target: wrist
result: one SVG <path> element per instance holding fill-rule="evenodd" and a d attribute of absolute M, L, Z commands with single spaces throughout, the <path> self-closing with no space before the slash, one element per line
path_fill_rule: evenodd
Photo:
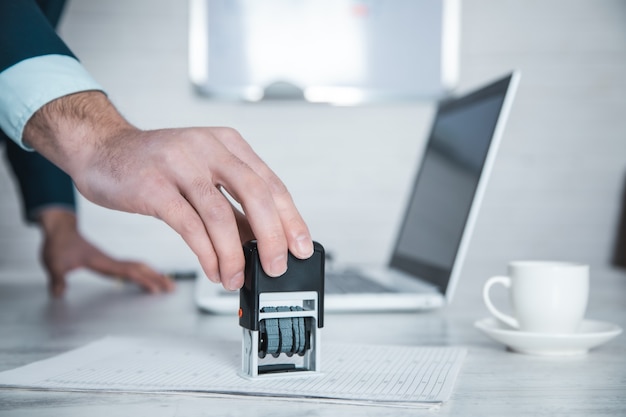
<path fill-rule="evenodd" d="M 76 176 L 92 163 L 95 155 L 101 152 L 106 148 L 105 143 L 127 132 L 138 130 L 123 118 L 108 99 L 106 95 L 99 91 L 85 91 L 58 98 L 46 104 L 33 115 L 24 128 L 23 140 L 25 144 L 32 147 L 69 174 L 76 182 Z"/>
<path fill-rule="evenodd" d="M 46 236 L 63 234 L 69 231 L 73 232 L 77 231 L 77 219 L 76 215 L 73 211 L 62 208 L 58 208 L 46 208 L 39 213 L 37 220 L 41 228 Z"/>

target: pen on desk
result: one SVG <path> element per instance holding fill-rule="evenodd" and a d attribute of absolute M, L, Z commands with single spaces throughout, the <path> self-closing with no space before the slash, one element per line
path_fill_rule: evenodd
<path fill-rule="evenodd" d="M 192 280 L 196 279 L 197 275 L 197 271 L 187 270 L 188 271 L 182 270 L 176 270 L 174 271 L 164 272 L 164 275 L 172 279 L 177 281 Z"/>

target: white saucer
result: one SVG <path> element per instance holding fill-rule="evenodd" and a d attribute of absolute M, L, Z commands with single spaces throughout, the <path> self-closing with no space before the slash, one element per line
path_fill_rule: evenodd
<path fill-rule="evenodd" d="M 475 327 L 482 331 L 493 339 L 504 344 L 514 351 L 533 355 L 556 356 L 568 356 L 585 354 L 590 349 L 605 343 L 622 332 L 622 327 L 606 322 L 590 320 L 583 320 L 579 332 L 572 334 L 548 334 L 525 332 L 513 329 L 491 317 L 474 322 Z"/>

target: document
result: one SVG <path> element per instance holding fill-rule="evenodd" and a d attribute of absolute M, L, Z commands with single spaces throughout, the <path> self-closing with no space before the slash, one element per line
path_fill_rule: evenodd
<path fill-rule="evenodd" d="M 241 367 L 241 346 L 231 341 L 167 340 L 108 337 L 72 351 L 12 370 L 0 373 L 0 387 L 65 391 L 148 392 L 153 393 L 204 394 L 230 396 L 261 396 L 276 399 L 331 402 L 410 407 L 430 407 L 438 405 L 449 399 L 466 353 L 464 348 L 446 347 L 385 346 L 352 344 L 322 344 L 322 370 L 319 374 L 298 376 L 292 374 L 273 378 L 245 379 L 238 374 Z"/>

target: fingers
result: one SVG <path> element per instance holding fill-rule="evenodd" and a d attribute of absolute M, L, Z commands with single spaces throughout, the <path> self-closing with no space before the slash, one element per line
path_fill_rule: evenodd
<path fill-rule="evenodd" d="M 186 170 L 172 170 L 168 173 L 174 176 L 179 193 L 189 205 L 180 200 L 174 205 L 178 210 L 161 213 L 160 217 L 177 230 L 195 252 L 209 277 L 217 275 L 227 289 L 237 289 L 243 285 L 244 258 L 236 217 L 229 201 L 219 190 L 223 186 L 243 207 L 253 233 L 257 238 L 262 265 L 268 275 L 279 276 L 286 272 L 288 243 L 279 213 L 267 184 L 257 173 L 222 144 L 221 139 L 209 131 L 201 130 L 190 136 L 185 146 L 175 150 L 169 155 L 170 166 L 175 166 L 174 161 L 186 160 Z M 210 145 L 211 152 L 200 157 L 188 151 L 198 144 L 206 147 Z M 218 133 L 232 131 L 218 129 Z M 170 199 L 176 199 L 175 195 L 170 195 Z M 216 256 L 218 264 L 214 264 Z"/>
<path fill-rule="evenodd" d="M 264 270 L 268 275 L 276 277 L 281 275 L 287 270 L 287 258 L 288 244 L 279 214 L 272 197 L 264 181 L 246 166 L 232 167 L 227 186 L 227 190 L 232 193 L 242 206 L 254 235 L 257 238 L 260 258 Z M 242 193 L 230 190 L 248 190 Z"/>
<path fill-rule="evenodd" d="M 145 264 L 137 262 L 125 261 L 127 262 L 120 262 L 116 269 L 119 271 L 117 276 L 130 282 L 132 282 L 138 285 L 149 293 L 172 292 L 175 288 L 175 284 L 170 278 L 157 272 Z"/>
<path fill-rule="evenodd" d="M 209 243 L 212 247 L 218 260 L 219 279 L 226 289 L 235 290 L 242 287 L 244 279 L 244 258 L 236 220 L 231 204 L 218 188 L 214 185 L 210 178 L 208 179 L 199 174 L 193 182 L 191 189 L 183 189 L 184 196 L 195 209 L 203 224 L 205 233 L 208 233 Z M 199 253 L 201 259 L 206 253 Z"/>
<path fill-rule="evenodd" d="M 301 259 L 309 258 L 313 254 L 314 248 L 310 233 L 306 224 L 297 210 L 290 194 L 277 176 L 268 169 L 266 176 L 270 179 L 266 180 L 275 184 L 273 193 L 272 194 L 284 229 L 288 239 L 288 245 L 291 252 L 295 256 Z"/>
<path fill-rule="evenodd" d="M 83 266 L 93 271 L 112 278 L 125 280 L 136 284 L 149 293 L 154 293 L 170 292 L 175 289 L 175 284 L 171 279 L 164 275 L 159 273 L 144 263 L 132 261 L 123 261 L 117 260 L 98 250 L 85 261 Z"/>
<path fill-rule="evenodd" d="M 241 243 L 244 243 L 249 241 L 255 239 L 254 234 L 246 216 L 242 213 L 234 206 L 232 208 L 235 215 Z"/>
<path fill-rule="evenodd" d="M 54 298 L 59 298 L 63 296 L 67 287 L 65 275 L 70 268 L 67 261 L 68 256 L 64 254 L 65 245 L 59 243 L 59 241 L 51 237 L 49 232 L 44 227 L 44 240 L 40 254 L 42 262 L 47 274 L 49 294 Z"/>
<path fill-rule="evenodd" d="M 157 210 L 157 215 L 178 233 L 197 256 L 205 274 L 214 283 L 222 282 L 223 286 L 230 290 L 239 289 L 243 284 L 244 259 L 234 214 L 230 204 L 224 196 L 214 186 L 196 182 L 196 188 L 205 190 L 195 192 L 191 189 L 184 191 L 184 195 L 189 195 L 190 202 L 179 193 L 172 192 L 165 194 L 163 203 L 156 205 L 162 209 Z M 193 207 L 199 207 L 198 211 Z"/>
<path fill-rule="evenodd" d="M 221 128 L 218 132 L 225 147 L 248 167 L 263 181 L 262 188 L 272 198 L 269 203 L 257 184 L 243 181 L 246 177 L 238 173 L 243 167 L 236 164 L 220 165 L 220 180 L 224 182 L 226 188 L 242 205 L 259 243 L 259 250 L 264 270 L 269 259 L 275 259 L 281 242 L 273 242 L 276 227 L 274 223 L 259 222 L 255 219 L 263 219 L 268 217 L 273 220 L 276 215 L 279 222 L 278 233 L 285 238 L 288 249 L 297 257 L 303 259 L 310 257 L 313 252 L 313 245 L 310 233 L 304 221 L 296 208 L 291 196 L 286 187 L 278 177 L 256 154 L 245 140 L 233 129 Z M 272 213 L 263 212 L 269 207 L 274 208 Z M 264 252 L 271 252 L 264 257 Z"/>
<path fill-rule="evenodd" d="M 65 292 L 67 286 L 65 278 L 63 274 L 59 274 L 52 270 L 48 271 L 49 276 L 48 287 L 50 295 L 55 298 L 59 298 L 63 296 Z"/>

